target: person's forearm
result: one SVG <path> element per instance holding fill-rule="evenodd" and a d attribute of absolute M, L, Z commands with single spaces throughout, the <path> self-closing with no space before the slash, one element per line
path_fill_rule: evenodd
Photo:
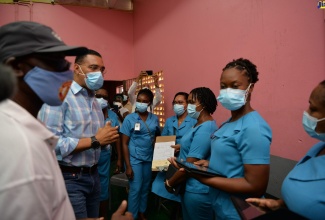
<path fill-rule="evenodd" d="M 255 187 L 251 184 L 249 184 L 245 178 L 233 178 L 213 177 L 208 177 L 196 174 L 191 174 L 191 176 L 195 178 L 201 182 L 202 183 L 211 187 L 216 188 L 229 193 L 233 193 L 248 194 L 251 196 L 258 197 L 262 196 L 265 192 L 264 188 L 259 189 Z"/>
<path fill-rule="evenodd" d="M 186 174 L 185 172 L 177 171 L 168 181 L 169 185 L 173 187 L 173 186 L 177 186 L 178 185 L 186 180 Z"/>
<path fill-rule="evenodd" d="M 121 142 L 120 137 L 117 142 L 116 140 L 116 147 L 118 160 L 121 161 L 123 159 L 122 150 Z"/>
<path fill-rule="evenodd" d="M 83 138 L 79 139 L 79 141 L 76 147 L 72 152 L 71 154 L 77 153 L 87 150 L 91 148 L 91 138 Z"/>
<path fill-rule="evenodd" d="M 130 164 L 130 160 L 128 146 L 124 144 L 122 144 L 122 148 L 123 156 L 125 163 L 126 167 L 130 167 L 131 166 Z"/>

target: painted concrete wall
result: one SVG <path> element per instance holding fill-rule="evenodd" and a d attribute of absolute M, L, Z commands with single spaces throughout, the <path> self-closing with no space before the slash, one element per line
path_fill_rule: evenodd
<path fill-rule="evenodd" d="M 217 95 L 219 90 L 219 80 L 222 68 L 233 59 L 241 57 L 248 58 L 256 64 L 260 73 L 260 81 L 256 84 L 252 98 L 252 105 L 268 122 L 273 130 L 272 154 L 298 161 L 315 141 L 308 137 L 301 125 L 302 113 L 308 106 L 308 96 L 317 83 L 325 78 L 324 29 L 324 11 L 316 8 L 317 1 L 273 0 L 274 1 L 258 0 L 243 1 L 237 0 L 135 0 L 134 14 L 116 11 L 109 11 L 101 9 L 39 4 L 34 4 L 32 20 L 52 26 L 67 44 L 84 45 L 99 50 L 103 55 L 110 74 L 106 79 L 119 80 L 135 77 L 139 71 L 145 69 L 164 70 L 166 116 L 171 116 L 173 112 L 170 104 L 175 93 L 179 91 L 189 91 L 195 87 L 204 86 L 211 88 Z M 0 25 L 16 20 L 28 20 L 30 15 L 27 7 L 20 6 L 17 14 L 13 5 L 0 5 Z M 214 115 L 219 124 L 229 117 L 229 113 L 220 105 Z"/>
<path fill-rule="evenodd" d="M 308 106 L 308 99 L 311 91 L 321 80 L 325 79 L 324 28 L 324 11 L 316 8 L 317 1 L 273 0 L 274 1 L 258 0 L 243 1 L 237 0 L 227 1 L 206 0 L 202 1 L 194 0 L 135 0 L 134 28 L 135 72 L 145 69 L 164 70 L 166 116 L 172 115 L 172 108 L 171 104 L 174 94 L 179 91 L 189 92 L 193 88 L 203 86 L 211 88 L 217 96 L 219 92 L 219 80 L 222 68 L 233 59 L 241 57 L 247 58 L 257 65 L 260 75 L 252 96 L 252 106 L 266 119 L 273 131 L 273 142 L 271 148 L 271 153 L 280 156 L 297 160 L 302 157 L 315 141 L 307 136 L 302 127 L 302 113 Z M 214 115 L 218 125 L 231 115 L 220 105 Z"/>
<path fill-rule="evenodd" d="M 95 50 L 101 53 L 108 71 L 104 78 L 107 80 L 121 80 L 129 78 L 133 73 L 134 64 L 133 55 L 133 14 L 128 12 L 116 11 L 104 9 L 72 6 L 65 6 L 45 4 L 35 3 L 32 8 L 25 6 L 17 6 L 9 4 L 0 4 L 0 25 L 2 25 L 17 20 L 31 20 L 45 24 L 53 28 L 63 40 L 66 44 L 73 45 L 82 45 Z M 68 60 L 73 62 L 73 58 Z"/>

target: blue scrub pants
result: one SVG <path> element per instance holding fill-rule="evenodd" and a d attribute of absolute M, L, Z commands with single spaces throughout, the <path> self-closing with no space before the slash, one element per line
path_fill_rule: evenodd
<path fill-rule="evenodd" d="M 144 213 L 146 210 L 147 206 L 147 202 L 149 191 L 151 180 L 152 171 L 151 170 L 152 162 L 150 161 L 141 161 L 136 159 L 131 156 L 130 159 L 131 166 L 133 170 L 134 176 L 133 180 L 129 180 L 129 186 L 130 186 L 128 198 L 128 211 L 132 213 L 134 218 L 136 219 L 138 214 L 138 212 Z"/>
<path fill-rule="evenodd" d="M 182 215 L 184 220 L 212 220 L 213 218 L 213 212 L 211 200 L 208 193 L 194 193 L 186 191 L 185 192 L 181 197 L 182 213 Z"/>

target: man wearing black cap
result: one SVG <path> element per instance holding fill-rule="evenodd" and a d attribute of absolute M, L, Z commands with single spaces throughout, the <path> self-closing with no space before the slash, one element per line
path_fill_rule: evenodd
<path fill-rule="evenodd" d="M 34 118 L 44 102 L 49 105 L 60 105 L 69 89 L 69 83 L 74 75 L 69 69 L 70 63 L 65 60 L 65 56 L 73 56 L 85 53 L 87 49 L 83 47 L 72 47 L 65 45 L 52 29 L 37 22 L 24 22 L 14 22 L 0 27 L 0 62 L 13 68 L 17 77 L 19 93 L 13 94 L 14 89 L 2 91 L 6 88 L 15 88 L 15 81 L 10 69 L 0 65 L 0 76 L 9 79 L 6 85 L 1 80 L 0 111 L 0 138 L 1 142 L 0 149 L 1 153 L 0 166 L 2 168 L 0 182 L 0 211 L 2 219 L 75 219 L 74 213 L 67 194 L 62 176 L 53 151 L 58 139 Z M 12 101 L 7 98 L 12 98 Z"/>

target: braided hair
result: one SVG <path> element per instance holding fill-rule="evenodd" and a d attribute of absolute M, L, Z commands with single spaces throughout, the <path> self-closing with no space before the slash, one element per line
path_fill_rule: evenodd
<path fill-rule="evenodd" d="M 146 88 L 144 89 L 142 89 L 138 92 L 137 97 L 142 94 L 146 95 L 148 97 L 150 101 L 149 106 L 152 105 L 153 101 L 153 98 L 154 96 L 151 90 Z"/>
<path fill-rule="evenodd" d="M 258 77 L 259 72 L 257 71 L 256 66 L 256 65 L 251 62 L 251 61 L 247 59 L 239 58 L 228 63 L 223 69 L 223 71 L 227 70 L 228 69 L 234 68 L 241 71 L 244 71 L 249 80 L 250 83 L 255 83 L 259 80 Z"/>
<path fill-rule="evenodd" d="M 215 95 L 209 88 L 203 87 L 199 87 L 194 89 L 190 92 L 192 95 L 193 99 L 198 100 L 199 102 L 209 114 L 213 114 L 215 111 L 217 107 L 217 100 Z"/>

